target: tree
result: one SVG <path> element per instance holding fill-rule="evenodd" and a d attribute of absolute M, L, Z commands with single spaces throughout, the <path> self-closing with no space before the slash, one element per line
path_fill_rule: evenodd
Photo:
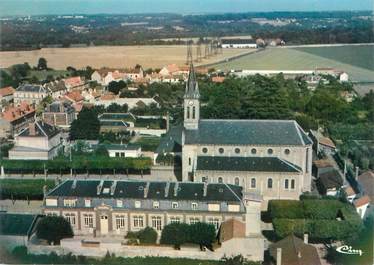
<path fill-rule="evenodd" d="M 45 58 L 41 57 L 40 59 L 39 57 L 37 68 L 39 70 L 48 70 L 47 64 L 47 60 Z"/>
<path fill-rule="evenodd" d="M 107 148 L 103 145 L 99 145 L 96 149 L 95 152 L 95 154 L 99 156 L 103 156 L 108 157 L 109 155 Z"/>
<path fill-rule="evenodd" d="M 111 81 L 108 86 L 108 91 L 112 92 L 113 94 L 118 95 L 120 91 L 126 87 L 128 85 L 123 81 L 122 80 L 118 82 L 114 81 Z"/>
<path fill-rule="evenodd" d="M 181 245 L 188 242 L 189 240 L 189 225 L 184 223 L 172 223 L 167 225 L 163 228 L 160 242 L 163 244 L 170 244 L 174 245 L 174 248 L 179 250 Z"/>
<path fill-rule="evenodd" d="M 199 222 L 189 226 L 189 236 L 191 240 L 192 243 L 198 244 L 200 245 L 200 249 L 203 249 L 203 245 L 211 249 L 212 248 L 212 244 L 214 241 L 216 237 L 216 233 L 215 228 L 212 224 L 202 223 L 203 222 Z"/>
<path fill-rule="evenodd" d="M 38 224 L 36 228 L 36 234 L 38 238 L 47 240 L 49 244 L 53 243 L 54 244 L 59 244 L 62 238 L 69 238 L 74 236 L 70 223 L 64 218 L 60 216 L 47 216 L 42 219 Z"/>
<path fill-rule="evenodd" d="M 76 120 L 75 119 L 71 125 L 70 136 L 70 138 L 74 140 L 79 139 L 91 140 L 95 140 L 98 139 L 100 131 L 100 122 L 94 109 L 86 108 L 84 107 L 79 114 Z"/>
<path fill-rule="evenodd" d="M 137 236 L 140 242 L 140 243 L 145 244 L 155 244 L 157 240 L 158 234 L 157 236 L 157 232 L 154 229 L 150 227 L 146 227 L 146 228 L 137 232 Z"/>

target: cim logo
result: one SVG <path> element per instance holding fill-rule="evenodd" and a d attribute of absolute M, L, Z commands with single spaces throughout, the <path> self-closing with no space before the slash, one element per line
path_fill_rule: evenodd
<path fill-rule="evenodd" d="M 363 253 L 362 250 L 358 250 L 352 249 L 352 246 L 344 245 L 339 247 L 335 250 L 338 252 L 344 254 L 354 255 L 358 255 L 362 256 Z"/>

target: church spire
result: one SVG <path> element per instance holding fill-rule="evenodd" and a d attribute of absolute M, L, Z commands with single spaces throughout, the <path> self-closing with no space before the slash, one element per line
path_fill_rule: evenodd
<path fill-rule="evenodd" d="M 188 80 L 187 80 L 184 98 L 195 99 L 199 99 L 200 97 L 200 95 L 197 81 L 196 80 L 196 76 L 193 64 L 191 61 L 190 66 Z"/>

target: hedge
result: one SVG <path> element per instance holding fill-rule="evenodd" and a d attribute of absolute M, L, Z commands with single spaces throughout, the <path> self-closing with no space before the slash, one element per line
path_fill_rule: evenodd
<path fill-rule="evenodd" d="M 303 210 L 302 203 L 301 201 L 291 200 L 270 200 L 269 203 L 268 207 L 270 214 L 271 218 L 287 218 L 292 219 L 303 218 L 304 214 Z"/>
<path fill-rule="evenodd" d="M 48 190 L 52 189 L 55 185 L 55 181 L 49 180 L 45 181 L 40 179 L 34 180 L 2 179 L 4 180 L 0 180 L 0 199 L 4 199 L 33 200 L 43 200 L 43 188 L 46 184 Z"/>
<path fill-rule="evenodd" d="M 97 156 L 76 156 L 71 163 L 68 159 L 62 159 L 60 158 L 46 161 L 40 160 L 3 160 L 1 163 L 4 167 L 6 173 L 26 173 L 43 174 L 45 168 L 50 173 L 69 173 L 71 168 L 77 173 L 113 173 L 113 169 L 118 173 L 137 173 L 142 172 L 147 173 L 150 169 L 152 163 L 150 158 L 112 158 Z"/>

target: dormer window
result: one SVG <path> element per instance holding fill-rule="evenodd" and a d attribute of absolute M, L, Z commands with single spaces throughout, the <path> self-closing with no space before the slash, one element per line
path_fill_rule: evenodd
<path fill-rule="evenodd" d="M 91 207 L 91 200 L 90 199 L 86 199 L 84 200 L 85 204 L 85 207 Z"/>
<path fill-rule="evenodd" d="M 179 207 L 178 202 L 172 202 L 172 209 L 177 209 Z"/>
<path fill-rule="evenodd" d="M 141 208 L 141 201 L 135 201 L 135 208 Z"/>
<path fill-rule="evenodd" d="M 159 209 L 159 205 L 160 206 L 158 201 L 154 201 L 153 204 L 153 208 L 155 209 Z"/>
<path fill-rule="evenodd" d="M 117 207 L 123 207 L 123 201 L 121 200 L 117 200 L 116 203 Z"/>
<path fill-rule="evenodd" d="M 76 205 L 76 199 L 64 199 L 64 206 L 67 207 L 75 207 Z"/>

